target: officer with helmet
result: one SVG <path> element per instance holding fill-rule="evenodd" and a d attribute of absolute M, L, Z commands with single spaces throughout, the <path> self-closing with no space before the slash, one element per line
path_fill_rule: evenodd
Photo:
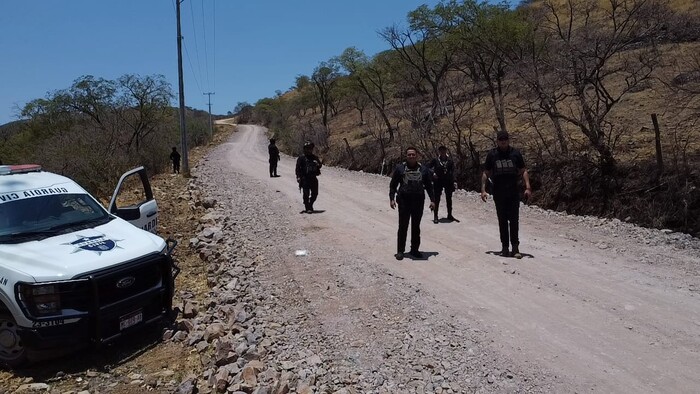
<path fill-rule="evenodd" d="M 318 177 L 321 173 L 322 164 L 320 160 L 313 152 L 315 146 L 312 142 L 308 141 L 303 144 L 303 155 L 298 158 L 295 171 L 297 180 L 299 186 L 303 193 L 304 212 L 312 214 L 314 210 L 313 205 L 317 198 L 318 194 Z"/>

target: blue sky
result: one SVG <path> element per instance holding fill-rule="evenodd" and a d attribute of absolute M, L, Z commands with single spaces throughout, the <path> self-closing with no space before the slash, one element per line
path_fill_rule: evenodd
<path fill-rule="evenodd" d="M 273 96 L 276 90 L 284 91 L 292 86 L 297 75 L 310 75 L 317 64 L 339 54 L 347 47 L 354 46 L 372 55 L 389 47 L 376 32 L 395 23 L 405 24 L 407 13 L 423 4 L 434 6 L 439 0 L 359 0 L 347 1 L 325 0 L 186 0 L 182 4 L 182 27 L 186 46 L 183 50 L 185 82 L 185 104 L 195 108 L 206 109 L 207 99 L 203 92 L 212 92 L 212 112 L 223 115 L 241 101 L 254 103 L 260 98 Z M 0 125 L 16 119 L 14 106 L 22 106 L 30 100 L 43 97 L 50 91 L 69 87 L 75 79 L 84 74 L 113 80 L 124 74 L 163 74 L 177 95 L 177 67 L 175 6 L 173 0 L 123 0 L 119 1 L 73 0 L 67 1 L 9 0 L 0 2 Z"/>

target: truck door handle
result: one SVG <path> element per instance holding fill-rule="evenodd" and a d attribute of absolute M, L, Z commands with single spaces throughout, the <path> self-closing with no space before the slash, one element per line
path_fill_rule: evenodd
<path fill-rule="evenodd" d="M 157 211 L 156 211 L 146 214 L 146 217 L 151 217 L 157 214 Z"/>

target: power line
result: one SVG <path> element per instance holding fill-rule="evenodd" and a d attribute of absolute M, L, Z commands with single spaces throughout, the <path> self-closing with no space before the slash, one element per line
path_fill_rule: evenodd
<path fill-rule="evenodd" d="M 197 60 L 199 73 L 199 77 L 202 78 L 203 74 L 201 68 L 201 63 L 200 56 L 198 50 L 198 44 L 194 14 L 193 7 L 193 2 L 192 0 L 188 3 L 190 3 L 191 15 L 191 19 L 192 23 L 194 40 L 195 44 L 195 52 Z M 200 91 L 202 91 L 201 88 Z"/>
<path fill-rule="evenodd" d="M 213 63 L 212 67 L 213 71 L 213 89 L 215 92 L 216 84 L 216 29 L 216 0 L 213 0 L 213 56 Z"/>
<path fill-rule="evenodd" d="M 202 15 L 203 31 L 204 44 L 205 58 L 205 67 L 207 75 L 207 86 L 209 90 L 211 86 L 211 85 L 209 73 L 208 56 L 207 49 L 206 28 L 205 15 L 204 4 L 204 0 L 201 0 Z"/>
<path fill-rule="evenodd" d="M 187 46 L 184 42 L 184 38 L 183 40 L 183 44 L 190 68 L 192 72 L 192 75 L 199 91 L 203 91 L 199 82 L 198 81 L 196 74 L 193 67 Z"/>

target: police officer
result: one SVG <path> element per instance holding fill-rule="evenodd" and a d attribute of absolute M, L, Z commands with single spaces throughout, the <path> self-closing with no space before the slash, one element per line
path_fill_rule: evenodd
<path fill-rule="evenodd" d="M 531 190 L 528 172 L 523 158 L 520 152 L 509 145 L 509 133 L 501 131 L 497 135 L 497 148 L 492 149 L 487 155 L 482 176 L 481 197 L 484 202 L 487 200 L 486 183 L 490 178 L 493 184 L 492 192 L 498 219 L 500 238 L 502 246 L 501 255 L 522 258 L 519 248 L 518 226 L 520 201 L 518 187 L 518 180 L 521 175 L 525 184 L 524 198 L 528 199 L 531 194 Z M 509 252 L 509 241 L 513 251 Z"/>
<path fill-rule="evenodd" d="M 410 146 L 406 151 L 406 161 L 397 165 L 392 174 L 389 193 L 391 209 L 395 209 L 398 202 L 399 225 L 398 232 L 397 252 L 395 256 L 398 261 L 404 258 L 409 220 L 411 224 L 411 248 L 409 254 L 416 258 L 422 258 L 423 254 L 419 251 L 420 241 L 420 223 L 423 213 L 426 191 L 430 199 L 430 208 L 435 209 L 433 189 L 430 170 L 418 162 L 417 157 L 418 153 L 416 148 Z"/>
<path fill-rule="evenodd" d="M 176 147 L 172 147 L 172 151 L 169 157 L 172 162 L 173 168 L 173 173 L 178 173 L 179 175 L 180 167 L 181 154 L 177 151 Z"/>
<path fill-rule="evenodd" d="M 430 162 L 429 166 L 433 173 L 434 194 L 435 198 L 434 218 L 433 222 L 438 224 L 438 212 L 442 191 L 444 188 L 448 216 L 447 219 L 451 221 L 457 220 L 452 216 L 452 195 L 455 189 L 454 176 L 454 162 L 447 154 L 447 148 L 441 145 L 438 149 L 438 156 Z"/>
<path fill-rule="evenodd" d="M 280 160 L 280 156 L 278 147 L 276 145 L 276 140 L 272 137 L 268 146 L 269 160 L 269 169 L 270 177 L 278 177 L 277 172 L 277 165 Z"/>
<path fill-rule="evenodd" d="M 317 198 L 318 194 L 318 181 L 317 177 L 321 174 L 322 163 L 317 156 L 313 154 L 314 143 L 306 141 L 303 147 L 303 155 L 298 158 L 295 171 L 298 183 L 303 192 L 303 201 L 306 213 L 313 213 L 314 210 L 313 205 Z"/>

